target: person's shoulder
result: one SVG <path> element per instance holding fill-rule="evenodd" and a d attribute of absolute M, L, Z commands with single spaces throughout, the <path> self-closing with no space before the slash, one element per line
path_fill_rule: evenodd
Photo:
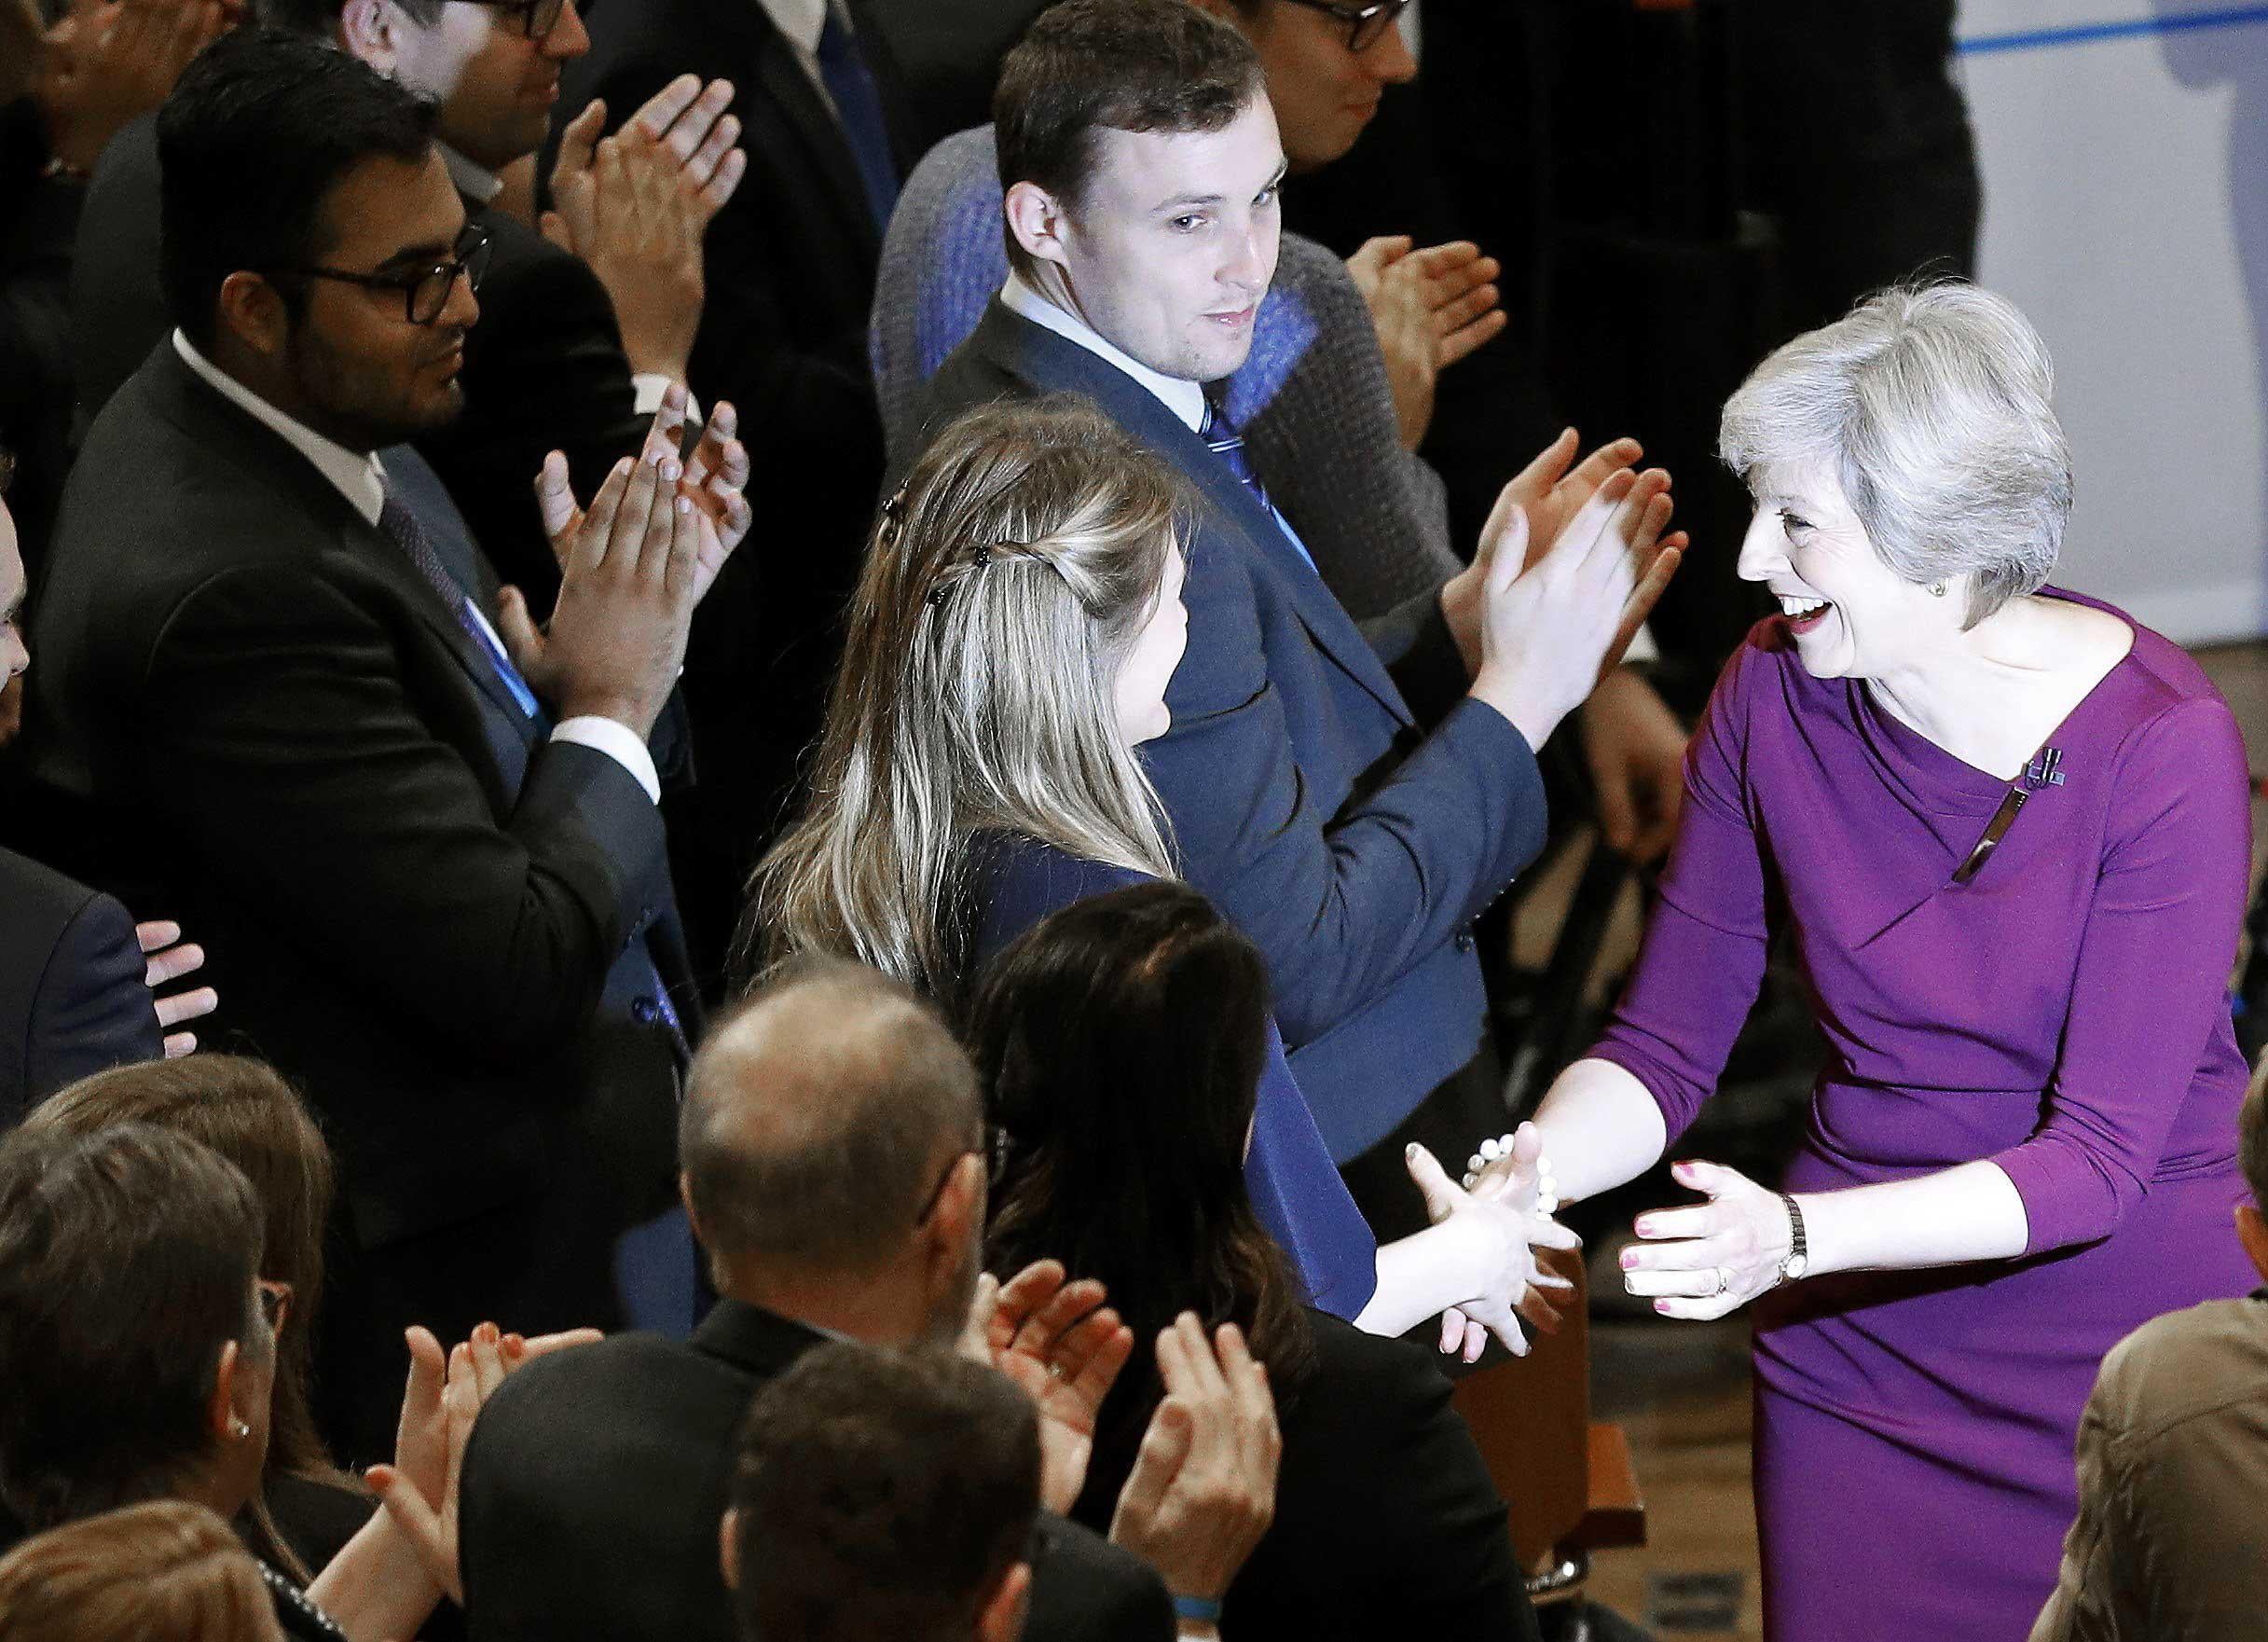
<path fill-rule="evenodd" d="M 484 1405 L 475 1436 L 490 1438 L 489 1448 L 518 1434 L 542 1446 L 554 1443 L 571 1431 L 635 1429 L 656 1420 L 671 1422 L 708 1398 L 738 1393 L 744 1402 L 749 1377 L 682 1343 L 647 1332 L 625 1332 L 537 1358 L 511 1374 Z"/>
<path fill-rule="evenodd" d="M 2237 1402 L 2268 1401 L 2268 1300 L 2255 1297 L 2206 1302 L 2153 1318 L 2121 1340 L 2104 1358 L 2090 1405 L 2096 1415 L 2131 1439 L 2142 1440 Z"/>
<path fill-rule="evenodd" d="M 0 847 L 0 903 L 7 905 L 9 928 L 20 937 L 32 930 L 48 930 L 50 941 L 85 911 L 90 904 L 110 900 L 96 890 L 41 862 Z"/>
<path fill-rule="evenodd" d="M 1425 1347 L 1408 1340 L 1367 1333 L 1347 1320 L 1310 1308 L 1303 1313 L 1310 1324 L 1314 1352 L 1312 1367 L 1288 1401 L 1285 1420 L 1287 1430 L 1340 1431 L 1349 1446 L 1395 1446 L 1413 1431 L 1435 1423 L 1450 1409 L 1451 1386 Z"/>
<path fill-rule="evenodd" d="M 1082 1525 L 1043 1511 L 1035 1525 L 1033 1580 L 1026 1642 L 1135 1642 L 1171 1635 L 1175 1624 L 1170 1594 L 1150 1565 Z"/>
<path fill-rule="evenodd" d="M 1056 846 L 1022 835 L 992 832 L 972 842 L 969 860 L 970 890 L 979 909 L 975 956 L 980 963 L 1050 914 L 1085 899 L 1148 881 L 1148 875 L 1126 867 L 1075 855 Z"/>

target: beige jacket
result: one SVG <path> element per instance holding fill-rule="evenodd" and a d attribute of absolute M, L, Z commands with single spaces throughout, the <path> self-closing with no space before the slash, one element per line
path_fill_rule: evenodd
<path fill-rule="evenodd" d="M 2031 1631 L 2030 1642 L 2252 1642 L 2268 1636 L 2268 1290 L 2248 1299 L 2207 1303 L 2152 1320 L 2120 1343 L 2106 1359 L 2082 1421 L 2077 1446 L 2080 1511 L 2066 1541 L 2059 1585 Z"/>

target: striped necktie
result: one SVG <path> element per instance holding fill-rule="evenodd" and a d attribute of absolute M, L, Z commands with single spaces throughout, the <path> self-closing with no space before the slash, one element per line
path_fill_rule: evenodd
<path fill-rule="evenodd" d="M 447 606 L 522 711 L 542 729 L 548 727 L 548 721 L 534 693 L 494 633 L 477 615 L 470 599 L 433 548 L 413 511 L 389 494 L 382 504 L 378 526 L 400 547 Z"/>
<path fill-rule="evenodd" d="M 1208 399 L 1199 433 L 1201 437 L 1251 494 L 1305 561 L 1313 569 L 1313 556 L 1271 502 L 1246 452 L 1244 435 L 1224 413 Z"/>

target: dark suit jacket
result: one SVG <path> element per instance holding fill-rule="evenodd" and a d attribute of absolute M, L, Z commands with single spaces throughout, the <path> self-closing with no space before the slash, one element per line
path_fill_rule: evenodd
<path fill-rule="evenodd" d="M 635 390 L 609 297 L 589 267 L 507 214 L 466 198 L 467 215 L 488 232 L 492 255 L 478 297 L 481 317 L 467 337 L 461 377 L 466 408 L 454 422 L 418 440 L 503 581 L 520 586 L 540 619 L 555 597 L 559 575 L 533 502 L 532 484 L 547 451 L 566 452 L 579 498 L 591 497 L 616 459 L 638 450 L 648 422 L 635 414 Z M 104 151 L 80 219 L 72 296 L 81 421 L 90 421 L 172 326 L 158 280 L 160 172 L 153 117 L 131 124 Z"/>
<path fill-rule="evenodd" d="M 698 962 L 716 966 L 756 852 L 785 818 L 797 761 L 817 736 L 840 643 L 840 614 L 854 586 L 884 467 L 882 427 L 865 347 L 881 241 L 849 149 L 832 115 L 759 0 L 644 0 L 601 7 L 588 21 L 593 49 L 564 72 L 563 109 L 602 96 L 615 124 L 681 72 L 732 80 L 749 167 L 733 199 L 707 230 L 705 315 L 692 357 L 693 386 L 706 403 L 733 401 L 753 459 L 757 538 L 730 562 L 708 599 L 686 669 L 686 697 L 705 762 L 703 785 L 670 808 L 672 844 Z M 898 140 L 900 174 L 911 166 L 895 62 L 861 0 L 853 0 L 853 23 Z"/>
<path fill-rule="evenodd" d="M 1533 1642 L 1538 1633 L 1509 1536 L 1505 1510 L 1467 1427 L 1450 1404 L 1450 1387 L 1423 1346 L 1368 1335 L 1334 1317 L 1309 1311 L 1316 1351 L 1313 1372 L 1278 1398 L 1282 1445 L 1274 1521 L 1227 1594 L 1221 1630 L 1233 1642 L 1336 1642 L 1340 1639 L 1459 1638 L 1461 1642 Z M 1076 1513 L 1086 1522 L 1103 1521 L 1131 1464 L 1125 1445 L 1107 1436 Z"/>
<path fill-rule="evenodd" d="M 1358 628 L 1233 474 L 1156 396 L 1095 354 L 993 303 L 977 331 L 932 379 L 926 423 L 933 429 L 965 407 L 1002 397 L 1068 392 L 1089 400 L 1189 478 L 1202 500 L 1182 596 L 1189 613 L 1188 650 L 1166 692 L 1174 727 L 1142 751 L 1174 827 L 1186 875 L 1263 949 L 1291 1063 L 1335 1157 L 1343 1164 L 1379 1139 L 1478 1049 L 1486 1008 L 1469 925 L 1542 848 L 1546 805 L 1533 753 L 1496 711 L 1464 697 L 1465 676 L 1433 589 Z"/>
<path fill-rule="evenodd" d="M 34 1103 L 75 1080 L 120 1064 L 157 1058 L 164 1050 L 131 917 L 119 903 L 15 852 L 0 849 L 0 1128 L 11 1125 Z"/>
<path fill-rule="evenodd" d="M 460 1492 L 460 1543 L 469 1635 L 476 1642 L 516 1642 L 520 1638 L 607 1638 L 611 1642 L 735 1642 L 719 1565 L 718 1527 L 725 1510 L 735 1433 L 756 1391 L 823 1338 L 811 1328 L 749 1304 L 722 1300 L 686 1345 L 632 1333 L 537 1361 L 513 1376 L 484 1406 L 466 1457 Z M 1148 1566 L 1077 1525 L 1042 1513 L 1027 1642 L 1161 1642 L 1175 1627 L 1165 1588 Z"/>
<path fill-rule="evenodd" d="M 518 708 L 451 611 L 402 552 L 299 453 L 199 379 L 165 343 L 96 421 L 68 489 L 40 611 L 23 752 L 34 794 L 101 872 L 144 862 L 157 896 L 208 945 L 224 1010 L 213 1022 L 304 1083 L 342 1166 L 341 1207 L 355 1246 L 370 1250 L 488 1215 L 483 1294 L 429 1293 L 433 1317 L 495 1316 L 526 1304 L 525 1330 L 614 1316 L 609 1253 L 613 1232 L 669 1200 L 680 1041 L 659 1021 L 653 977 L 683 973 L 659 813 L 630 772 L 603 752 L 550 741 Z M 468 537 L 429 474 L 402 451 L 391 478 L 465 585 L 488 589 Z M 512 1214 L 574 1235 L 511 1241 Z"/>

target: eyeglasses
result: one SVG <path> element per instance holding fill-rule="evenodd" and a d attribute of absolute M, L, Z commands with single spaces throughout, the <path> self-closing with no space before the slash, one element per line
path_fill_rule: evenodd
<path fill-rule="evenodd" d="M 491 9 L 502 14 L 517 17 L 521 32 L 528 40 L 540 42 L 547 38 L 559 23 L 568 0 L 482 0 Z M 579 9 L 586 12 L 591 8 L 585 5 Z"/>
<path fill-rule="evenodd" d="M 323 278 L 377 290 L 397 290 L 404 294 L 406 322 L 421 325 L 433 324 L 447 306 L 458 277 L 463 275 L 473 292 L 478 292 L 489 259 L 490 246 L 486 231 L 469 223 L 455 241 L 449 259 L 389 273 L 368 273 L 310 266 L 292 270 L 302 277 Z"/>
<path fill-rule="evenodd" d="M 936 1210 L 945 1189 L 962 1160 L 970 1155 L 986 1156 L 987 1143 L 981 1138 L 978 1143 L 955 1152 L 949 1159 L 925 1200 L 914 1221 L 916 1227 L 926 1224 Z"/>
<path fill-rule="evenodd" d="M 293 1296 L 292 1286 L 286 1283 L 264 1278 L 255 1280 L 263 1319 L 271 1337 L 279 1336 L 288 1316 Z"/>
<path fill-rule="evenodd" d="M 1327 14 L 1346 25 L 1349 50 L 1360 53 L 1378 41 L 1396 22 L 1411 0 L 1376 0 L 1371 4 L 1357 6 L 1340 4 L 1334 0 L 1293 0 L 1293 2 Z"/>

